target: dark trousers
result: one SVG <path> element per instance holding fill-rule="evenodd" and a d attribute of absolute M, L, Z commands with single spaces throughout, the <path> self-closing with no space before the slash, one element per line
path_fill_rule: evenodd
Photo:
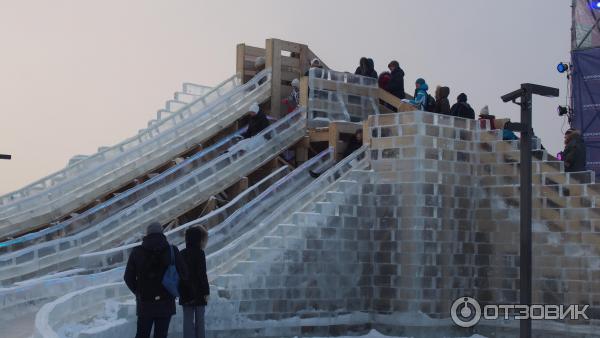
<path fill-rule="evenodd" d="M 170 321 L 172 317 L 157 317 L 156 318 L 150 317 L 138 317 L 137 324 L 137 330 L 135 338 L 150 338 L 150 334 L 153 326 L 154 326 L 154 338 L 167 338 Z"/>

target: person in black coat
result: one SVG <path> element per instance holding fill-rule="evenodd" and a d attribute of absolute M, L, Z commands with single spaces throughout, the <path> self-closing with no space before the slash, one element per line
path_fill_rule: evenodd
<path fill-rule="evenodd" d="M 358 129 L 355 133 L 355 134 L 350 140 L 344 153 L 344 157 L 346 157 L 350 155 L 355 151 L 359 149 L 363 144 L 363 131 L 362 129 Z"/>
<path fill-rule="evenodd" d="M 378 78 L 377 72 L 375 71 L 374 66 L 374 61 L 365 57 L 360 58 L 359 68 L 358 66 L 354 74 L 358 75 L 365 76 L 365 77 Z"/>
<path fill-rule="evenodd" d="M 569 129 L 565 134 L 565 148 L 563 154 L 564 158 L 565 172 L 578 172 L 586 170 L 586 148 L 585 144 L 581 135 L 578 131 L 573 129 Z"/>
<path fill-rule="evenodd" d="M 450 111 L 450 115 L 463 118 L 471 119 L 475 119 L 475 114 L 473 109 L 467 102 L 467 94 L 462 93 L 457 96 L 457 102 L 451 107 Z"/>
<path fill-rule="evenodd" d="M 400 67 L 398 61 L 394 60 L 389 63 L 388 67 L 390 71 L 391 75 L 391 79 L 388 85 L 388 91 L 395 96 L 401 99 L 405 99 L 404 82 L 404 77 L 405 73 Z"/>
<path fill-rule="evenodd" d="M 181 293 L 179 301 L 183 307 L 184 319 L 184 338 L 205 338 L 205 333 L 204 314 L 210 292 L 206 268 L 205 248 L 208 240 L 208 233 L 203 227 L 190 227 L 185 234 L 186 248 L 182 250 L 181 254 L 189 270 L 189 280 L 181 282 L 180 289 Z"/>
<path fill-rule="evenodd" d="M 258 134 L 269 126 L 269 121 L 266 115 L 260 109 L 259 105 L 257 103 L 253 103 L 248 112 L 250 116 L 248 123 L 248 127 L 246 131 L 240 135 L 244 138 L 250 138 Z"/>
<path fill-rule="evenodd" d="M 147 234 L 143 239 L 142 244 L 134 248 L 130 255 L 125 269 L 124 280 L 127 286 L 136 297 L 137 327 L 136 338 L 149 338 L 154 325 L 154 338 L 167 338 L 170 319 L 176 313 L 175 304 L 175 299 L 163 285 L 162 280 L 166 270 L 171 263 L 171 247 L 162 231 L 162 226 L 156 222 L 149 225 L 147 229 Z M 187 280 L 187 268 L 177 248 L 172 246 L 176 268 L 181 280 Z"/>

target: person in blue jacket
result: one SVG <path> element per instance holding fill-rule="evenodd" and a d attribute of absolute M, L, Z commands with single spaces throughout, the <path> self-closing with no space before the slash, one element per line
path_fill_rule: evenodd
<path fill-rule="evenodd" d="M 428 96 L 427 89 L 428 91 L 428 86 L 423 78 L 418 78 L 415 83 L 416 89 L 416 93 L 415 98 L 409 101 L 412 105 L 416 106 L 419 110 L 426 111 L 428 102 Z"/>

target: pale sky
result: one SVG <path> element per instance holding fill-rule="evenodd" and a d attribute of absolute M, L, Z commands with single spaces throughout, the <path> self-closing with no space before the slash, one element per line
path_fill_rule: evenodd
<path fill-rule="evenodd" d="M 408 92 L 412 92 L 415 78 L 424 77 L 432 89 L 439 84 L 451 87 L 451 104 L 460 92 L 466 92 L 476 112 L 487 103 L 492 114 L 519 119 L 518 106 L 501 103 L 500 96 L 518 88 L 521 82 L 531 82 L 561 88 L 561 99 L 534 99 L 534 128 L 552 154 L 562 149 L 563 119 L 557 116 L 556 106 L 566 101 L 566 78 L 555 71 L 557 62 L 569 60 L 571 0 L 451 0 L 292 1 L 284 0 L 231 1 L 227 0 L 111 0 L 95 1 L 73 0 L 0 0 L 0 153 L 13 154 L 13 161 L 0 161 L 0 194 L 7 193 L 64 167 L 73 154 L 93 154 L 99 146 L 111 145 L 138 133 L 185 81 L 213 86 L 235 73 L 235 45 L 240 42 L 264 48 L 265 39 L 273 37 L 307 44 L 329 66 L 338 71 L 354 71 L 361 56 L 374 58 L 377 71 L 384 70 L 390 60 L 397 59 L 406 73 L 405 84 Z"/>

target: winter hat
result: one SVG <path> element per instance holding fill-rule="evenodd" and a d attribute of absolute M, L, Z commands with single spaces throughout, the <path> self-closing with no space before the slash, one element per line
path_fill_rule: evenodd
<path fill-rule="evenodd" d="M 417 84 L 422 85 L 426 83 L 424 79 L 422 78 L 418 78 L 416 81 Z"/>
<path fill-rule="evenodd" d="M 158 233 L 162 234 L 163 233 L 163 229 L 160 223 L 156 222 L 153 222 L 149 225 L 148 226 L 146 231 L 147 233 L 147 235 Z"/>
<path fill-rule="evenodd" d="M 480 111 L 480 116 L 488 116 L 489 114 L 489 109 L 488 105 L 485 105 Z"/>
<path fill-rule="evenodd" d="M 254 64 L 255 68 L 256 68 L 260 67 L 265 66 L 266 62 L 265 58 L 263 57 L 259 57 L 256 59 L 255 60 Z"/>
<path fill-rule="evenodd" d="M 250 112 L 257 113 L 259 112 L 260 108 L 258 104 L 259 103 L 254 102 L 250 107 L 248 111 Z"/>
<path fill-rule="evenodd" d="M 292 87 L 300 88 L 299 87 L 300 83 L 298 79 L 296 78 L 294 78 L 291 83 Z"/>
<path fill-rule="evenodd" d="M 318 58 L 315 58 L 311 60 L 311 66 L 318 67 L 322 66 L 320 61 Z"/>
<path fill-rule="evenodd" d="M 467 95 L 464 93 L 460 93 L 462 94 L 459 94 L 457 98 L 457 102 L 467 102 Z"/>

